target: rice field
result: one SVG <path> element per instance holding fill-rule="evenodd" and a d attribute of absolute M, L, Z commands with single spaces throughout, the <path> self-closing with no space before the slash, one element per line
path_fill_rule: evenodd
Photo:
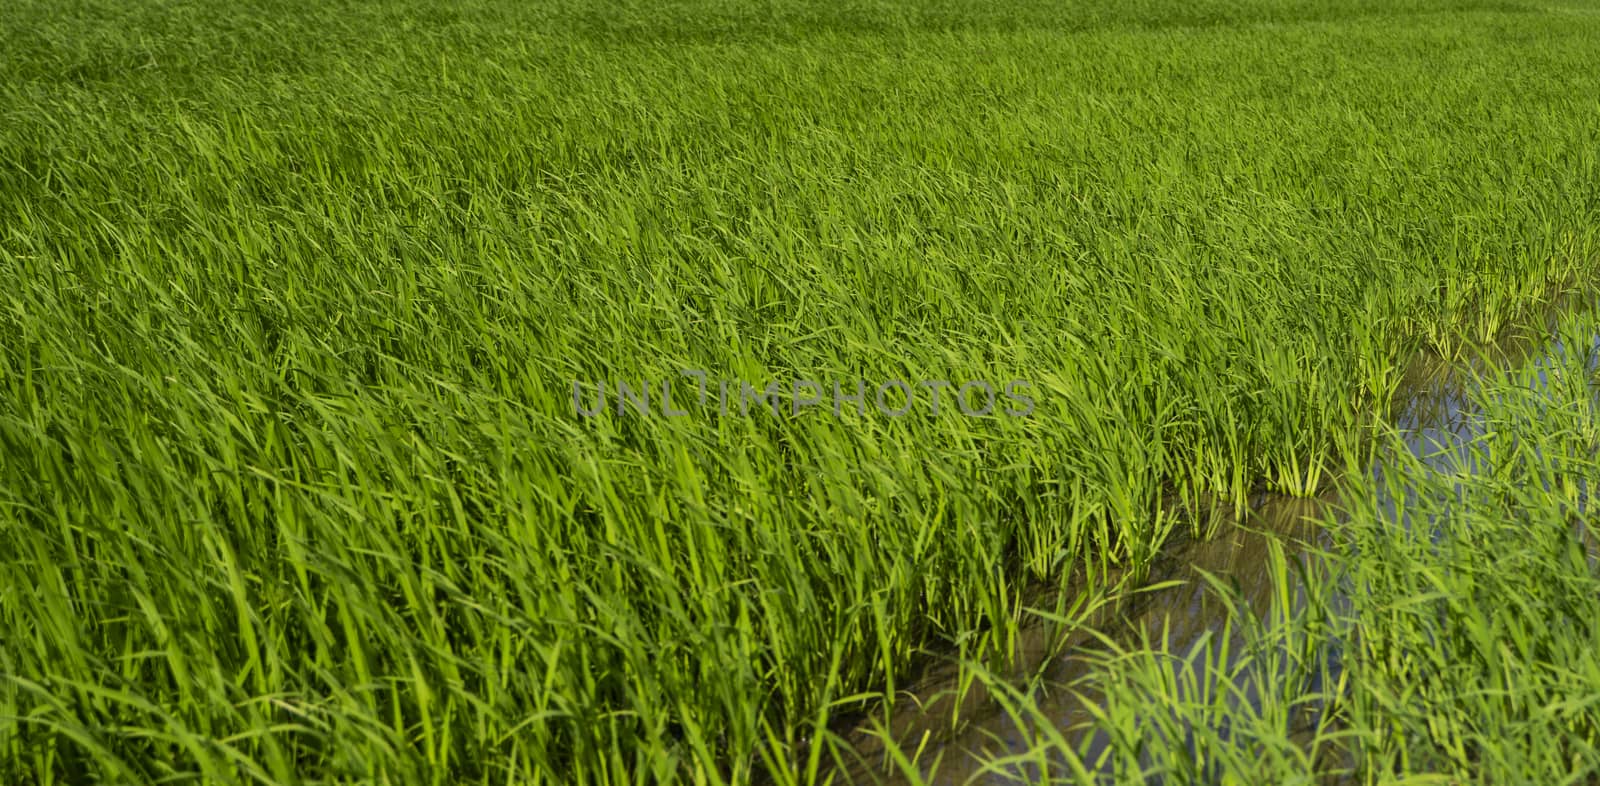
<path fill-rule="evenodd" d="M 1586 783 L 1600 777 L 1600 685 L 1592 659 L 1597 575 L 1578 545 L 1598 467 L 1592 360 L 1600 236 L 1600 5 L 1590 0 L 1139 0 L 674 0 L 670 2 L 13 0 L 0 10 L 0 782 L 24 784 L 841 784 L 852 724 L 894 717 L 906 686 L 941 662 L 1030 718 L 1045 710 L 1006 674 L 1040 620 L 1071 636 L 1118 593 L 1153 579 L 1171 544 L 1217 536 L 1212 507 L 1238 518 L 1261 496 L 1341 499 L 1325 525 L 1329 570 L 1299 579 L 1278 559 L 1275 587 L 1311 598 L 1293 614 L 1237 616 L 1249 635 L 1254 704 L 1174 689 L 1163 643 L 1147 640 L 1091 670 L 1105 762 L 1084 762 L 1073 736 L 1044 722 L 1026 746 L 1034 780 L 1137 782 Z M 1469 369 L 1476 351 L 1577 297 L 1545 386 L 1487 374 L 1473 472 L 1407 459 L 1395 427 L 1418 359 Z M 922 752 L 889 745 L 900 775 L 919 780 Z M 1306 732 L 1284 719 L 1314 700 L 1325 723 Z"/>
<path fill-rule="evenodd" d="M 1521 333 L 1484 348 L 1465 364 L 1418 363 L 1406 387 L 1408 403 L 1367 467 L 1350 467 L 1327 493 L 1308 498 L 1262 494 L 1242 521 L 1227 521 L 1206 540 L 1170 540 L 1150 581 L 1114 590 L 1063 642 L 1049 625 L 1026 626 L 1023 658 L 1000 671 L 956 663 L 907 692 L 892 718 L 871 718 L 846 739 L 839 782 L 943 784 L 974 783 L 1591 783 L 1600 771 L 1589 619 L 1600 572 L 1594 493 L 1600 444 L 1600 313 L 1590 301 L 1557 310 L 1546 332 Z"/>
<path fill-rule="evenodd" d="M 1600 775 L 1600 671 L 1593 656 L 1600 613 L 1600 519 L 1594 498 L 1600 467 L 1600 310 L 1563 317 L 1545 352 L 1530 362 L 1467 377 L 1453 421 L 1388 434 L 1370 470 L 1345 475 L 1340 501 L 1322 514 L 1324 546 L 1299 553 L 1271 540 L 1257 569 L 1269 578 L 1244 588 L 1217 574 L 1196 582 L 1223 607 L 1208 635 L 1163 636 L 1183 623 L 1180 616 L 1140 637 L 1090 655 L 1076 680 L 1029 695 L 980 670 L 975 679 L 995 682 L 996 702 L 1019 731 L 1011 749 L 974 769 L 999 784 L 1021 774 L 1035 782 L 1234 783 L 1595 783 Z M 1085 722 L 1069 727 L 1051 716 L 1064 696 L 1094 694 Z M 906 763 L 901 782 L 952 782 L 935 765 Z"/>

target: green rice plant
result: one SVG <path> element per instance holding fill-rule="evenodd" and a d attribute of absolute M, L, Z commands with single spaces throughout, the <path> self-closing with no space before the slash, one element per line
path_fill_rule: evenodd
<path fill-rule="evenodd" d="M 1085 568 L 1144 570 L 1180 526 L 1168 501 L 1316 490 L 1366 432 L 1414 349 L 1488 334 L 1566 290 L 1592 286 L 1600 253 L 1594 19 L 1573 9 L 1495 0 L 988 3 L 965 0 L 538 3 L 19 0 L 0 16 L 0 629 L 0 780 L 264 783 L 748 783 L 781 761 L 819 772 L 806 742 L 894 694 L 939 651 L 989 663 L 1014 651 L 1032 594 Z M 799 382 L 912 380 L 911 411 L 797 406 L 721 414 L 689 373 L 794 392 Z M 921 381 L 1029 381 L 1029 415 L 935 413 Z M 573 394 L 605 383 L 608 407 L 584 416 Z M 619 381 L 650 406 L 616 409 Z M 691 411 L 666 415 L 667 380 Z"/>
<path fill-rule="evenodd" d="M 1270 573 L 1276 594 L 1266 608 L 1249 608 L 1222 577 L 1212 579 L 1212 595 L 1226 607 L 1217 629 L 1181 649 L 1150 633 L 1092 656 L 1096 669 L 1073 689 L 1085 696 L 1092 723 L 1069 736 L 1053 724 L 1034 694 L 1001 692 L 1018 726 L 1034 736 L 1016 754 L 990 762 L 996 772 L 1027 761 L 1038 782 L 1315 783 L 1590 783 L 1600 774 L 1600 674 L 1592 664 L 1600 599 L 1600 549 L 1595 538 L 1594 484 L 1600 465 L 1600 316 L 1587 309 L 1564 317 L 1543 353 L 1522 366 L 1458 370 L 1468 381 L 1476 428 L 1445 452 L 1395 431 L 1382 449 L 1379 471 L 1346 474 L 1340 481 L 1341 513 L 1328 521 L 1332 541 L 1295 566 L 1274 541 Z"/>

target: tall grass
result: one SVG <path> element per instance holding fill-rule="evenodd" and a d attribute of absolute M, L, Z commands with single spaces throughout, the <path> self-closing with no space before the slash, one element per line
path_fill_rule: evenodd
<path fill-rule="evenodd" d="M 1341 481 L 1342 513 L 1329 519 L 1330 546 L 1299 564 L 1277 554 L 1271 564 L 1278 596 L 1269 608 L 1248 608 L 1223 576 L 1212 589 L 1231 608 L 1218 634 L 1178 649 L 1157 637 L 1133 641 L 1094 657 L 1095 671 L 1072 689 L 1096 697 L 1086 729 L 1058 730 L 1033 694 L 1000 685 L 995 693 L 1033 738 L 990 767 L 1001 774 L 1029 766 L 1038 782 L 1297 783 L 1593 783 L 1600 775 L 1600 676 L 1593 657 L 1600 633 L 1600 550 L 1594 494 L 1600 463 L 1600 321 L 1593 310 L 1565 319 L 1553 354 L 1517 370 L 1488 372 L 1469 389 L 1475 409 L 1462 441 L 1441 450 L 1394 432 L 1383 451 L 1381 471 L 1350 473 Z"/>
<path fill-rule="evenodd" d="M 1004 651 L 1032 581 L 1059 581 L 1075 564 L 1148 562 L 1178 522 L 1159 515 L 1167 496 L 1313 490 L 1392 396 L 1397 371 L 1422 347 L 1497 326 L 1594 277 L 1600 213 L 1595 19 L 1524 4 L 1447 2 L 1033 4 L 1028 2 L 538 4 L 107 2 L 22 0 L 0 13 L 0 638 L 0 778 L 32 782 L 741 783 L 895 681 L 930 646 Z M 664 380 L 689 368 L 732 380 L 1031 380 L 1038 407 L 1030 417 L 784 415 L 584 418 L 572 411 L 572 382 Z"/>

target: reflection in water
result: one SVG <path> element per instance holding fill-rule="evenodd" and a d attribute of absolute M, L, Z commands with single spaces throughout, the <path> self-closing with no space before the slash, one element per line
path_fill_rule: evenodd
<path fill-rule="evenodd" d="M 1396 422 L 1413 457 L 1427 467 L 1441 473 L 1480 473 L 1489 469 L 1481 465 L 1481 455 L 1473 450 L 1474 443 L 1492 432 L 1492 425 L 1486 424 L 1471 399 L 1470 387 L 1455 380 L 1449 368 L 1441 364 L 1411 379 L 1411 393 Z M 1495 369 L 1518 368 L 1526 369 L 1529 388 L 1534 391 L 1548 390 L 1553 382 L 1552 369 L 1569 362 L 1573 352 L 1581 353 L 1585 367 L 1591 376 L 1600 370 L 1600 336 L 1591 337 L 1588 346 L 1571 346 L 1559 336 L 1545 336 L 1542 342 L 1523 340 L 1501 344 L 1471 365 L 1474 373 L 1492 373 Z M 1385 461 L 1375 461 L 1371 470 L 1381 508 L 1389 519 L 1410 527 L 1414 524 L 1404 512 L 1410 505 L 1394 496 L 1395 489 L 1385 482 Z M 1592 491 L 1590 479 L 1580 478 L 1578 482 L 1578 513 L 1584 513 Z"/>
<path fill-rule="evenodd" d="M 1245 522 L 1229 521 L 1211 538 L 1200 541 L 1177 535 L 1151 572 L 1151 580 L 1163 588 L 1124 597 L 1097 627 L 1125 646 L 1144 638 L 1169 652 L 1186 653 L 1205 635 L 1220 636 L 1227 610 L 1203 577 L 1208 573 L 1237 585 L 1239 601 L 1256 611 L 1270 608 L 1276 587 L 1270 572 L 1270 542 L 1279 541 L 1290 558 L 1320 536 L 1319 522 L 1330 510 L 1332 495 L 1313 499 L 1268 497 L 1247 513 Z M 921 773 L 934 784 L 1027 783 L 1034 779 L 1026 766 L 997 772 L 992 760 L 1027 751 L 1038 736 L 1016 726 L 1016 721 L 980 695 L 963 703 L 964 725 L 954 734 L 938 734 L 949 726 L 950 702 L 930 702 L 921 712 L 897 710 L 897 714 L 910 715 L 894 733 L 902 748 L 915 749 L 924 731 L 934 733 L 944 754 L 937 767 L 926 766 Z M 1080 749 L 1081 730 L 1093 720 L 1087 702 L 1097 699 L 1083 693 L 1082 681 L 1092 670 L 1090 655 L 1104 650 L 1089 634 L 1079 634 L 1047 666 L 1032 699 L 1041 712 Z M 906 783 L 884 760 L 875 740 L 859 739 L 857 750 L 863 760 L 849 768 L 844 783 Z M 1226 660 L 1203 667 L 1235 672 L 1245 646 L 1241 631 L 1231 631 Z M 1086 762 L 1097 761 L 1107 742 L 1100 739 L 1087 741 Z M 1048 657 L 1048 630 L 1037 630 L 1033 650 Z"/>
<path fill-rule="evenodd" d="M 1236 667 L 1245 647 L 1240 629 L 1223 625 L 1230 615 L 1202 575 L 1218 576 L 1237 589 L 1236 599 L 1260 620 L 1271 611 L 1277 587 L 1270 570 L 1271 543 L 1278 542 L 1291 562 L 1311 547 L 1329 546 L 1320 524 L 1338 514 L 1331 494 L 1311 499 L 1267 496 L 1258 499 L 1243 521 L 1225 520 L 1214 536 L 1200 541 L 1177 533 L 1152 568 L 1146 583 L 1154 590 L 1120 594 L 1086 627 L 1102 631 L 1125 649 L 1147 642 L 1163 652 L 1188 654 L 1207 637 L 1229 636 L 1221 662 L 1202 663 L 1200 657 L 1174 668 L 1174 676 L 1182 668 L 1201 690 L 1215 682 L 1206 675 L 1229 674 L 1235 687 L 1253 684 Z M 928 750 L 919 760 L 922 776 L 936 784 L 1026 784 L 1038 777 L 1030 765 L 998 766 L 994 761 L 1029 751 L 1039 736 L 1023 728 L 977 685 L 955 706 L 953 668 L 928 676 L 910 699 L 896 706 L 890 735 L 903 751 Z M 1472 402 L 1471 389 L 1453 363 L 1422 363 L 1408 375 L 1396 424 L 1413 456 L 1435 470 L 1477 472 L 1472 444 L 1487 428 Z M 1092 765 L 1109 743 L 1100 736 L 1084 739 L 1097 698 L 1082 687 L 1091 670 L 1091 656 L 1106 650 L 1088 631 L 1079 631 L 1057 648 L 1055 631 L 1040 626 L 1023 632 L 1015 674 L 1041 673 L 1029 697 L 1035 707 Z M 1530 368 L 1535 389 L 1550 385 L 1547 369 L 1573 349 L 1546 333 L 1512 339 L 1489 348 L 1468 367 L 1478 372 L 1517 367 Z M 876 736 L 861 731 L 849 738 L 854 757 L 835 773 L 842 783 L 905 783 Z M 1391 496 L 1380 459 L 1371 465 L 1381 507 L 1409 528 L 1405 501 Z M 1599 335 L 1587 352 L 1591 371 L 1600 355 Z M 1096 583 L 1107 587 L 1126 577 L 1113 574 Z M 1580 491 L 1580 514 L 1588 499 L 1589 488 Z M 1593 552 L 1599 552 L 1591 533 L 1583 533 Z M 1291 602 L 1298 611 L 1305 599 L 1295 596 Z M 1184 700 L 1205 700 L 1205 696 L 1184 696 Z M 954 716 L 963 720 L 952 732 Z"/>

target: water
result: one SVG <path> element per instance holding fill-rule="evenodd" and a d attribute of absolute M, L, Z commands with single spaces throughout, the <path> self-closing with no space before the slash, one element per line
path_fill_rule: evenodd
<path fill-rule="evenodd" d="M 1186 653 L 1205 636 L 1219 636 L 1228 612 L 1204 579 L 1205 572 L 1236 584 L 1239 597 L 1252 609 L 1270 609 L 1276 589 L 1269 566 L 1270 542 L 1279 541 L 1291 559 L 1307 545 L 1320 541 L 1320 522 L 1334 503 L 1331 493 L 1320 498 L 1262 497 L 1240 521 L 1221 511 L 1229 519 L 1214 537 L 1202 541 L 1178 536 L 1151 570 L 1150 585 L 1176 582 L 1171 586 L 1123 598 L 1092 624 L 1126 645 L 1136 645 L 1142 633 L 1151 643 L 1166 639 L 1166 651 Z M 978 688 L 962 707 L 963 727 L 953 735 L 940 733 L 950 715 L 950 701 L 933 699 L 944 686 L 930 686 L 919 692 L 924 698 L 919 712 L 912 702 L 897 710 L 899 725 L 893 732 L 903 748 L 914 749 L 920 734 L 934 734 L 945 758 L 929 780 L 936 784 L 1010 784 L 1030 782 L 1029 771 L 1021 769 L 1006 773 L 984 772 L 984 761 L 1029 750 L 1034 735 L 1021 728 Z M 1089 656 L 1102 649 L 1092 637 L 1080 633 L 1045 668 L 1041 683 L 1054 689 L 1034 694 L 1034 703 L 1057 728 L 1069 731 L 1068 739 L 1077 742 L 1074 731 L 1092 720 L 1087 704 L 1066 687 L 1079 683 L 1093 670 Z M 847 768 L 845 783 L 903 783 L 907 781 L 884 769 L 878 741 L 862 738 L 855 741 L 860 759 Z M 1023 662 L 1031 655 L 1050 656 L 1050 631 L 1043 627 L 1024 632 Z M 1232 631 L 1228 659 L 1217 665 L 1232 672 L 1245 645 L 1240 631 Z M 1085 760 L 1094 761 L 1106 744 L 1101 740 L 1090 742 Z"/>
<path fill-rule="evenodd" d="M 1224 625 L 1230 614 L 1202 575 L 1225 577 L 1250 613 L 1263 621 L 1277 600 L 1278 586 L 1269 567 L 1273 542 L 1279 543 L 1288 559 L 1306 558 L 1308 566 L 1331 544 L 1321 527 L 1339 511 L 1332 493 L 1314 499 L 1260 495 L 1241 521 L 1225 511 L 1211 511 L 1225 519 L 1213 538 L 1202 540 L 1176 536 L 1150 571 L 1146 584 L 1160 588 L 1121 596 L 1089 622 L 1128 650 L 1149 642 L 1170 653 L 1189 653 L 1208 639 L 1228 638 L 1222 657 L 1181 667 L 1201 686 L 1212 685 L 1219 669 L 1239 685 L 1250 684 L 1237 667 L 1245 646 L 1242 631 Z M 922 776 L 935 784 L 1017 784 L 1034 780 L 1033 766 L 985 764 L 1033 749 L 1037 735 L 1020 726 L 979 686 L 968 691 L 958 708 L 953 705 L 953 668 L 926 675 L 913 700 L 897 705 L 890 734 L 906 752 L 926 746 L 919 763 L 940 759 L 937 768 L 919 766 Z M 1414 368 L 1402 389 L 1407 395 L 1395 423 L 1413 457 L 1438 471 L 1479 471 L 1472 446 L 1489 428 L 1473 404 L 1468 380 L 1453 372 L 1455 365 L 1435 361 Z M 1042 675 L 1030 695 L 1031 704 L 1093 764 L 1108 743 L 1102 737 L 1084 738 L 1098 695 L 1071 689 L 1092 672 L 1092 656 L 1106 648 L 1082 631 L 1059 646 L 1053 630 L 1041 626 L 1023 631 L 1015 673 Z M 1551 334 L 1536 334 L 1488 347 L 1476 369 L 1530 368 L 1535 389 L 1548 386 L 1547 366 L 1573 349 Z M 852 757 L 835 772 L 843 783 L 905 783 L 876 736 L 859 731 L 850 737 Z M 1405 500 L 1393 494 L 1383 472 L 1396 458 L 1391 456 L 1374 461 L 1370 469 L 1381 507 L 1400 525 L 1412 527 Z M 1594 337 L 1589 357 L 1591 367 L 1600 355 L 1600 336 Z M 1327 642 L 1329 661 L 1338 666 L 1337 642 Z M 1600 554 L 1600 547 L 1590 533 L 1583 533 L 1592 553 Z M 1297 591 L 1291 601 L 1298 613 L 1306 601 Z M 1102 587 L 1127 577 L 1114 574 L 1102 578 Z M 1581 490 L 1580 511 L 1588 505 L 1589 487 Z M 951 717 L 963 719 L 952 731 Z"/>

